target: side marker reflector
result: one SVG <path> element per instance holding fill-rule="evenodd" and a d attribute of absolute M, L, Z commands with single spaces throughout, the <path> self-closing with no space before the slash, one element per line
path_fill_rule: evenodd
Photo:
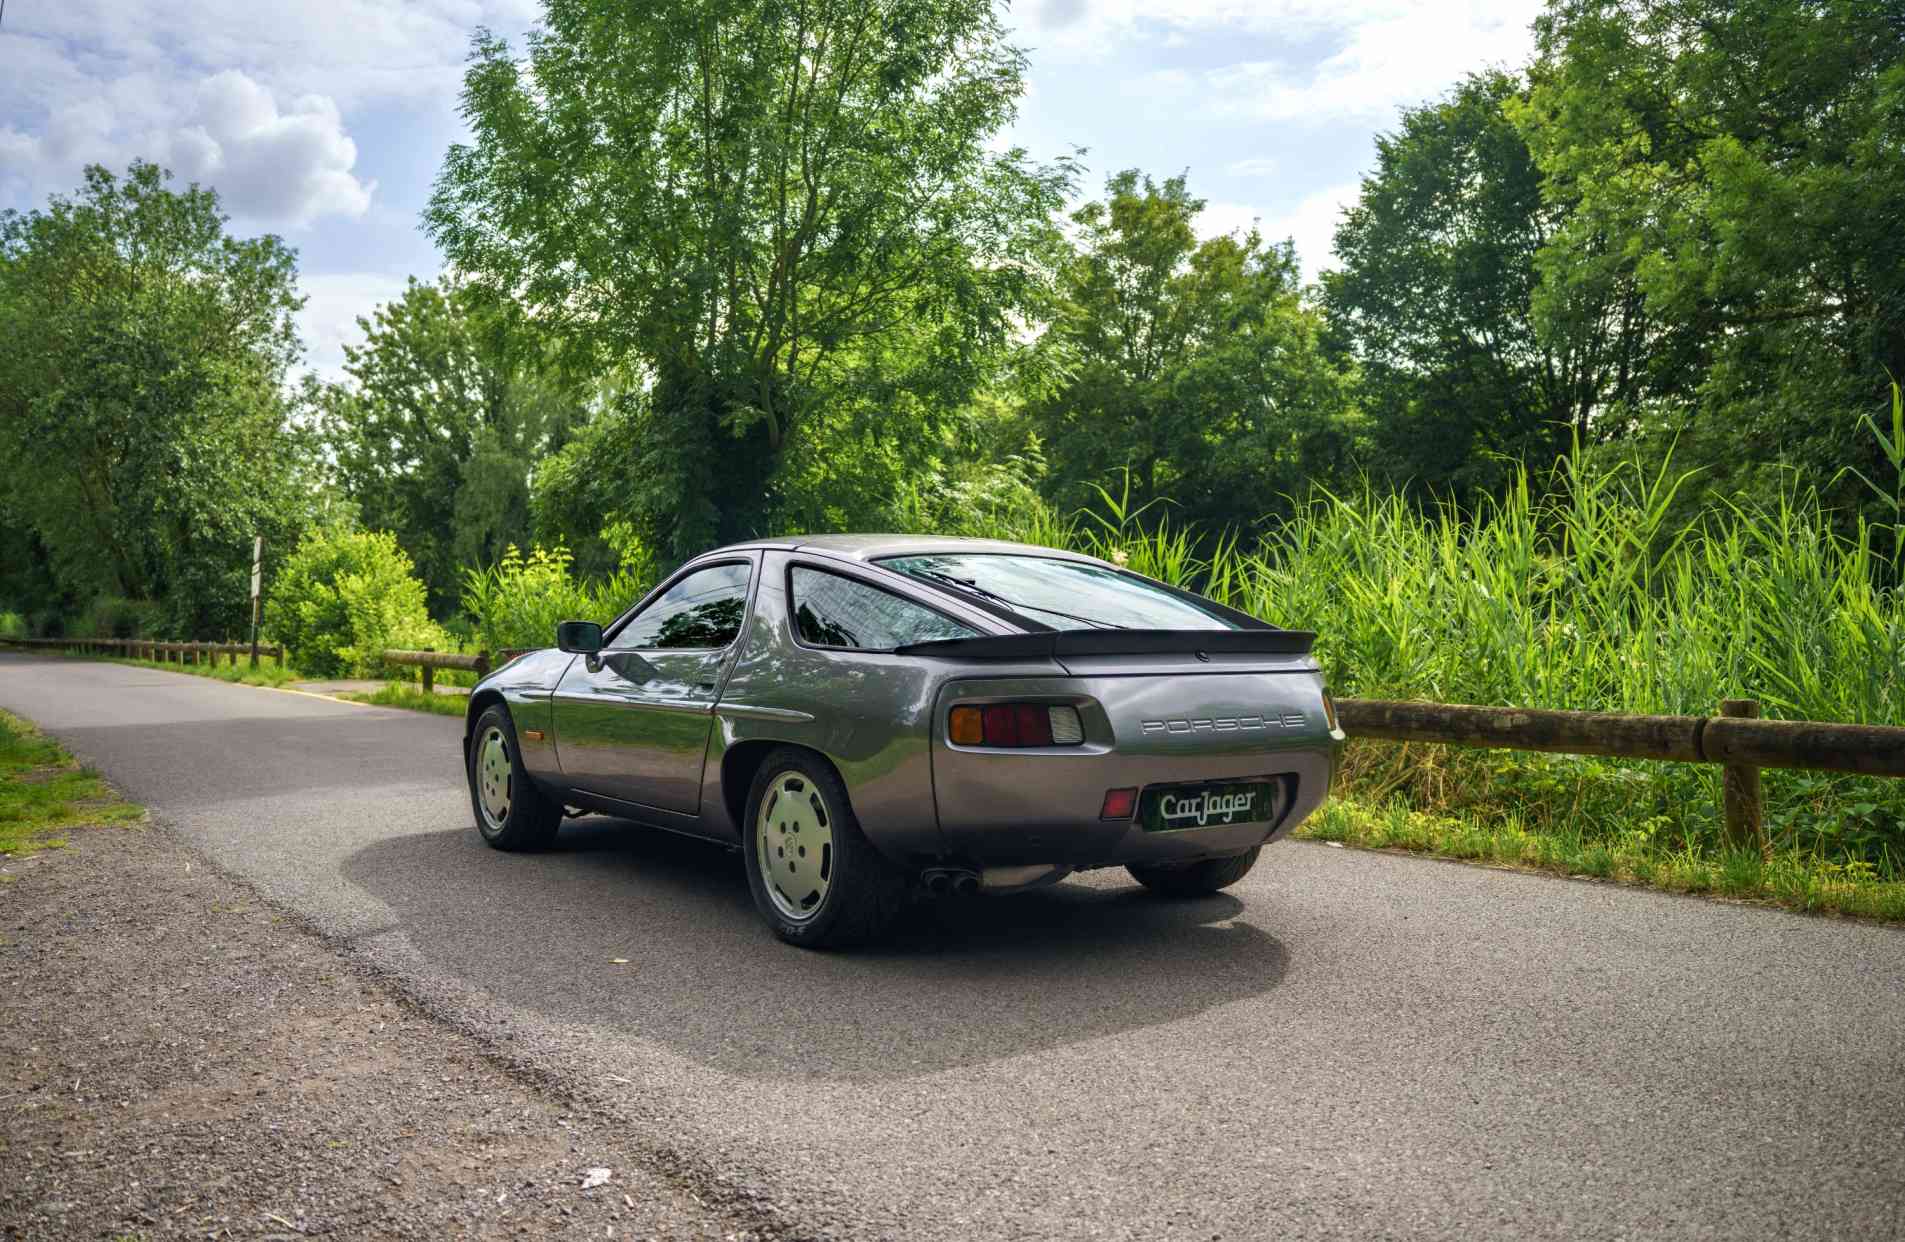
<path fill-rule="evenodd" d="M 1136 808 L 1138 793 L 1137 788 L 1120 788 L 1107 791 L 1101 809 L 1101 820 L 1127 820 L 1131 818 Z"/>

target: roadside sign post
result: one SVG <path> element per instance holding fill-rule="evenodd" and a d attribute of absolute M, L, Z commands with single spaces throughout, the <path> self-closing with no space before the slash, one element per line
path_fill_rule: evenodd
<path fill-rule="evenodd" d="M 263 538 L 259 535 L 254 537 L 254 550 L 251 569 L 250 588 L 252 610 L 250 652 L 250 668 L 256 670 L 259 666 L 259 642 L 260 598 Z"/>

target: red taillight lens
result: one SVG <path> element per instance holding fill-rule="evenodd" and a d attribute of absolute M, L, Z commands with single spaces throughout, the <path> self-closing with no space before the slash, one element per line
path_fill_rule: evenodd
<path fill-rule="evenodd" d="M 1138 793 L 1137 788 L 1108 789 L 1104 799 L 1101 810 L 1101 820 L 1126 820 L 1131 818 L 1136 808 Z"/>
<path fill-rule="evenodd" d="M 1001 703 L 980 706 L 963 705 L 952 708 L 948 720 L 948 738 L 955 745 L 1013 748 L 1077 745 L 1083 742 L 1083 728 L 1076 709 L 1068 705 Z"/>

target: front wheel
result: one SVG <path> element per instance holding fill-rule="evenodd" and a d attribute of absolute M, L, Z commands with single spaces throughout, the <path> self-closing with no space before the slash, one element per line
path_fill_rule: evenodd
<path fill-rule="evenodd" d="M 789 943 L 809 948 L 838 947 L 871 941 L 883 933 L 904 905 L 907 890 L 903 875 L 871 845 L 860 828 L 849 804 L 845 785 L 826 762 L 810 752 L 790 747 L 771 752 L 755 776 L 747 805 L 745 856 L 749 885 L 758 910 L 777 936 Z"/>
<path fill-rule="evenodd" d="M 562 808 L 542 795 L 522 766 L 512 721 L 506 708 L 499 704 L 489 707 L 478 719 L 465 762 L 477 825 L 486 843 L 500 850 L 516 851 L 541 848 L 551 843 L 561 823 Z"/>
<path fill-rule="evenodd" d="M 1261 845 L 1239 855 L 1204 860 L 1186 865 L 1172 866 L 1128 865 L 1127 870 L 1131 876 L 1149 889 L 1166 896 L 1188 897 L 1209 895 L 1238 882 L 1251 870 L 1261 851 Z"/>

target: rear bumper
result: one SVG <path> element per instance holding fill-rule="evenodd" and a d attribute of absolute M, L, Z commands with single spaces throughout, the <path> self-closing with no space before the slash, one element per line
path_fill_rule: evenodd
<path fill-rule="evenodd" d="M 1135 863 L 1166 864 L 1237 854 L 1286 834 L 1321 804 L 1329 789 L 1343 735 L 1329 724 L 1321 676 L 1312 666 L 1281 670 L 1227 668 L 1212 660 L 1213 671 L 956 680 L 943 685 L 934 709 L 933 794 L 944 847 L 952 862 L 981 868 L 1046 863 L 1078 868 Z M 1135 819 L 1101 820 L 1107 790 L 1261 780 L 1276 780 L 1287 792 L 1273 820 L 1148 832 Z M 955 745 L 949 741 L 948 714 L 957 705 L 1002 701 L 1070 704 L 1077 710 L 1085 737 L 1082 744 L 1023 749 Z"/>
<path fill-rule="evenodd" d="M 1076 869 L 1134 863 L 1167 864 L 1234 855 L 1285 836 L 1320 805 L 1329 790 L 1335 766 L 1335 746 L 1203 757 L 1190 763 L 1181 757 L 1146 759 L 1114 754 L 1059 757 L 1048 753 L 1020 758 L 997 755 L 1000 762 L 965 771 L 957 788 L 938 790 L 943 836 L 955 862 L 977 868 L 1049 863 Z M 1275 821 L 1148 832 L 1134 819 L 1106 821 L 1098 817 L 1107 789 L 1257 779 L 1280 780 L 1288 791 Z M 961 816 L 961 804 L 974 809 Z"/>

